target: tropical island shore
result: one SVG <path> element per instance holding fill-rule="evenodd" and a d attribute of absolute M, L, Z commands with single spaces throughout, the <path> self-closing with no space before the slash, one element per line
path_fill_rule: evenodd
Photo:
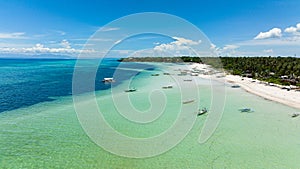
<path fill-rule="evenodd" d="M 287 105 L 291 107 L 297 108 L 300 109 L 300 90 L 292 90 L 298 88 L 295 86 L 285 86 L 266 82 L 251 78 L 239 76 L 240 75 L 234 75 L 228 74 L 223 77 L 226 83 L 230 84 L 233 86 L 239 86 L 248 92 L 257 95 L 266 99 Z M 206 70 L 211 67 L 210 66 L 205 64 L 193 63 L 190 67 L 191 69 L 196 68 L 200 70 Z M 199 74 L 199 77 L 207 79 L 218 80 L 220 80 L 221 75 L 219 74 L 209 75 Z"/>
<path fill-rule="evenodd" d="M 239 58 L 234 57 L 217 59 L 213 58 L 201 58 L 184 56 L 186 57 L 162 57 L 158 58 L 154 57 L 136 58 L 127 58 L 119 60 L 124 62 L 155 62 L 188 63 L 189 70 L 188 71 L 191 76 L 198 76 L 202 78 L 215 80 L 219 80 L 223 79 L 227 83 L 235 87 L 240 87 L 250 93 L 257 95 L 266 99 L 287 105 L 296 108 L 300 109 L 300 99 L 299 72 L 290 73 L 289 69 L 293 69 L 297 70 L 298 66 L 299 58 L 281 58 L 261 57 L 251 58 L 247 57 Z M 218 68 L 224 68 L 226 72 L 221 71 Z M 281 70 L 275 70 L 281 66 Z"/>
<path fill-rule="evenodd" d="M 300 109 L 300 91 L 298 90 L 289 90 L 288 86 L 283 86 L 270 84 L 250 78 L 245 78 L 238 76 L 230 75 L 226 75 L 225 80 L 226 78 L 227 82 L 231 82 L 235 83 L 239 85 L 244 89 L 249 92 L 267 99 L 281 103 L 285 104 L 286 105 Z"/>

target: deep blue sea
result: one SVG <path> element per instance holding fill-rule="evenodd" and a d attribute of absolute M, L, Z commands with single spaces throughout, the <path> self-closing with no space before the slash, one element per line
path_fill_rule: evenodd
<path fill-rule="evenodd" d="M 74 68 L 77 60 L 63 59 L 0 59 L 0 112 L 12 110 L 24 107 L 47 101 L 51 101 L 55 100 L 55 97 L 72 95 L 72 80 Z M 117 59 L 103 59 L 99 66 L 95 80 L 95 90 L 104 90 L 110 88 L 110 84 L 101 83 L 101 80 L 105 77 L 112 77 L 116 69 L 122 67 L 122 76 L 118 76 L 114 85 L 117 85 L 130 78 L 134 75 L 138 73 L 138 69 L 146 69 L 151 70 L 150 65 L 133 63 L 124 63 L 120 64 Z M 87 67 L 82 68 L 82 72 L 89 74 L 89 68 Z M 85 60 L 86 63 L 91 62 L 93 64 L 94 60 Z"/>

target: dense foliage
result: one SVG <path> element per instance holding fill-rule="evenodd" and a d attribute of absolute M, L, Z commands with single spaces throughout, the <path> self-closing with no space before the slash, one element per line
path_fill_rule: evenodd
<path fill-rule="evenodd" d="M 290 57 L 221 57 L 221 61 L 223 65 L 223 68 L 232 74 L 251 77 L 269 82 L 280 84 L 289 85 L 300 85 L 299 79 L 300 77 L 300 58 Z"/>

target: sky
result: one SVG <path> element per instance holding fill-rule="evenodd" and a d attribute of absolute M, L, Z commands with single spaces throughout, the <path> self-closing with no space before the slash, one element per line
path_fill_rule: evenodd
<path fill-rule="evenodd" d="M 0 0 L 0 57 L 14 57 L 19 56 L 30 57 L 34 56 L 41 57 L 53 55 L 60 55 L 76 57 L 81 53 L 89 53 L 105 52 L 109 45 L 114 44 L 109 53 L 113 57 L 122 57 L 135 55 L 138 51 L 148 51 L 140 54 L 148 54 L 159 51 L 176 55 L 187 55 L 186 51 L 187 47 L 196 48 L 205 43 L 210 43 L 210 48 L 206 50 L 213 49 L 218 55 L 225 56 L 300 56 L 300 1 L 296 0 L 207 0 L 159 0 L 71 0 L 8 0 Z M 120 18 L 143 12 L 158 12 L 172 15 L 171 20 L 176 16 L 197 27 L 207 39 L 201 36 L 189 34 L 191 26 L 172 25 L 173 22 L 158 22 L 159 18 L 152 18 L 148 20 L 141 17 L 134 23 L 125 21 L 113 24 Z M 146 28 L 152 27 L 158 32 L 167 30 L 170 34 L 167 36 L 148 34 L 130 37 L 136 31 Z M 179 35 L 175 32 L 185 32 Z"/>

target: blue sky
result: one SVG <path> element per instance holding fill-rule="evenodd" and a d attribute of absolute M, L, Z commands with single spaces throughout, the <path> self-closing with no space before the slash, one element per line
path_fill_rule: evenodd
<path fill-rule="evenodd" d="M 143 0 L 112 0 L 108 1 L 70 0 L 61 1 L 57 0 L 46 1 L 36 0 L 13 0 L 9 1 L 5 0 L 0 0 L 0 52 L 3 56 L 6 54 L 25 54 L 30 55 L 45 54 L 68 55 L 76 56 L 82 49 L 87 40 L 100 28 L 114 20 L 127 15 L 143 12 L 160 12 L 175 15 L 184 19 L 190 22 L 199 28 L 210 40 L 214 49 L 222 56 L 245 56 L 243 55 L 275 56 L 300 55 L 300 1 L 294 0 L 244 0 L 226 0 L 213 1 L 189 0 L 182 1 L 176 0 L 149 1 Z M 185 37 L 172 38 L 157 36 L 156 37 L 145 35 L 149 38 L 140 38 L 142 41 L 135 40 L 134 44 L 130 43 L 124 44 L 114 48 L 121 53 L 113 53 L 117 56 L 124 56 L 137 49 L 141 50 L 145 48 L 154 48 L 161 45 L 177 45 L 184 41 L 190 44 L 194 43 L 188 39 L 177 39 Z M 123 34 L 122 25 L 118 27 L 107 27 L 105 31 L 114 34 Z M 107 37 L 107 41 L 111 40 Z M 175 41 L 179 43 L 171 43 Z"/>

